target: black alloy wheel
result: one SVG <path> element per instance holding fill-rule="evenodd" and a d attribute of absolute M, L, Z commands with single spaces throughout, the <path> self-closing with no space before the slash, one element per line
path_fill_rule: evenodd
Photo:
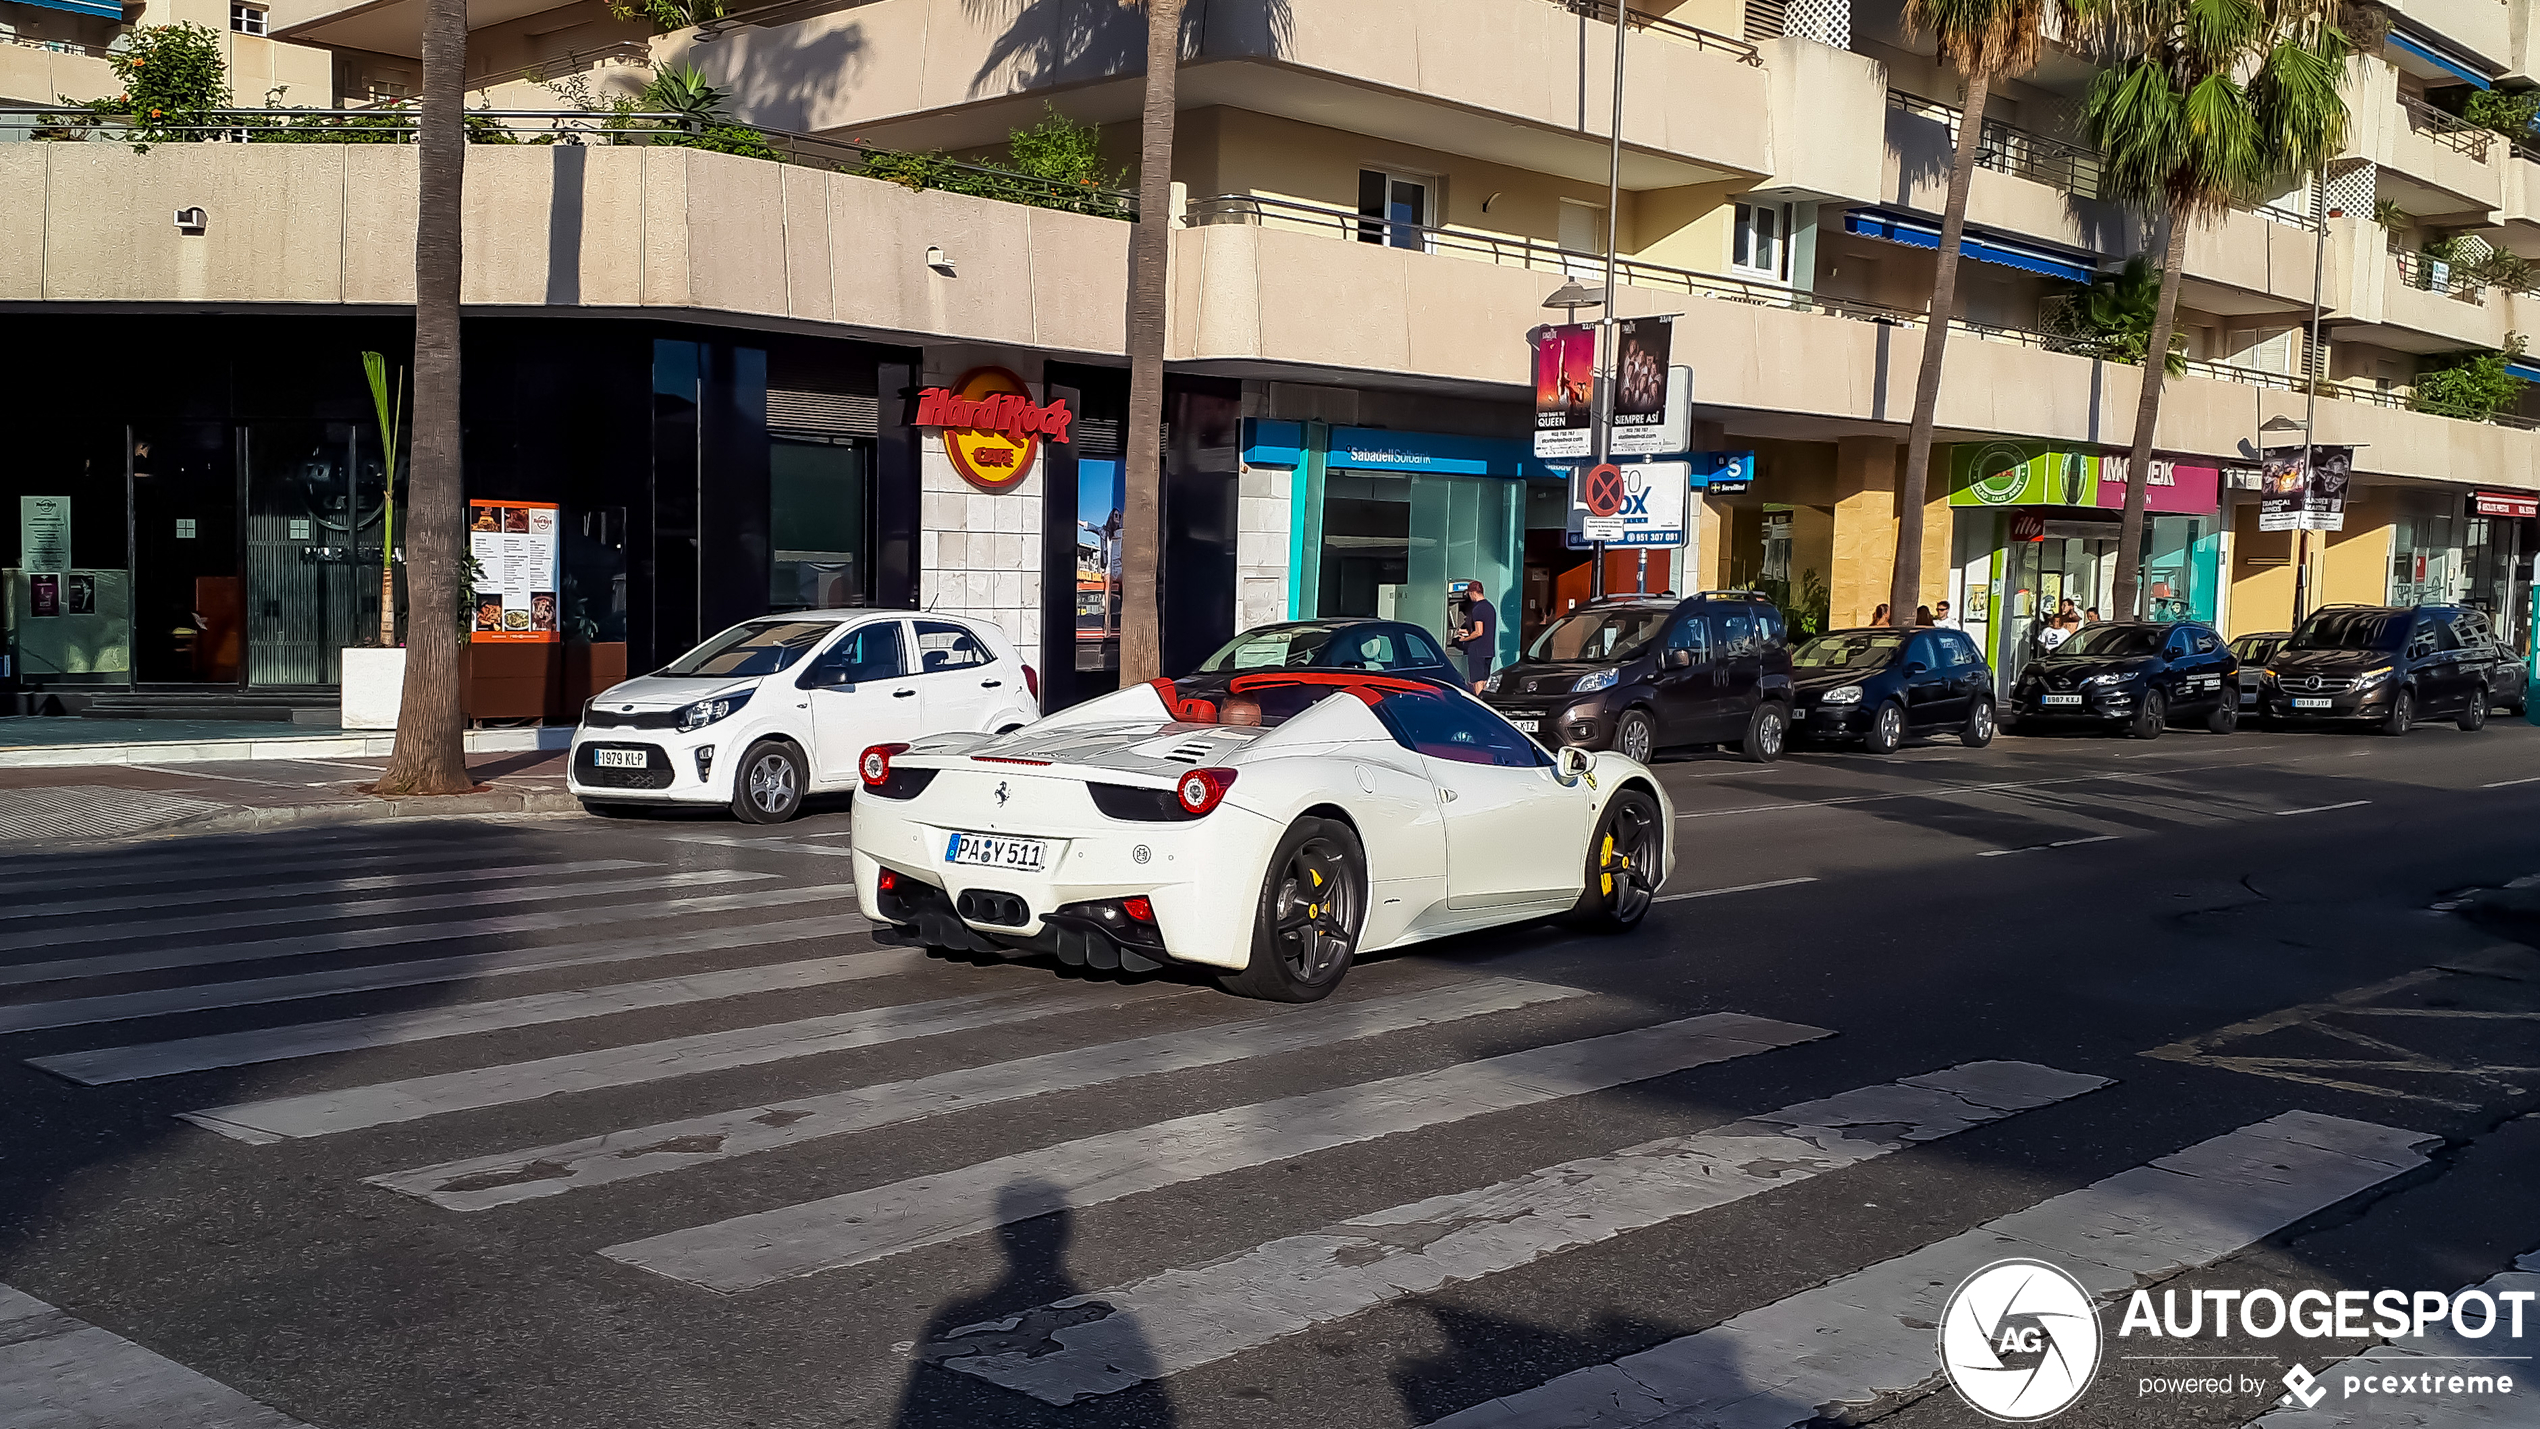
<path fill-rule="evenodd" d="M 1637 788 L 1619 790 L 1601 819 L 1585 856 L 1583 895 L 1572 911 L 1572 921 L 1589 931 L 1619 933 L 1638 925 L 1653 905 L 1663 866 L 1665 832 L 1656 801 Z"/>
<path fill-rule="evenodd" d="M 732 808 L 737 818 L 753 824 L 777 824 L 791 819 L 799 811 L 808 776 L 801 753 L 789 744 L 774 740 L 763 740 L 749 746 L 735 772 Z"/>
<path fill-rule="evenodd" d="M 1905 733 L 1905 720 L 1903 707 L 1894 701 L 1886 701 L 1873 711 L 1870 726 L 1864 737 L 1864 752 L 1876 755 L 1891 754 L 1902 745 Z"/>
<path fill-rule="evenodd" d="M 2219 735 L 2228 735 L 2236 732 L 2241 718 L 2236 695 L 2227 690 L 2225 696 L 2208 718 L 2207 725 L 2209 732 Z"/>
<path fill-rule="evenodd" d="M 1962 744 L 1967 748 L 1978 749 L 1986 747 L 1993 739 L 1997 728 L 1995 707 L 1992 700 L 1979 697 L 1971 702 L 1969 714 L 1959 736 Z"/>
<path fill-rule="evenodd" d="M 1769 763 L 1778 759 L 1785 750 L 1789 733 L 1789 714 L 1786 706 L 1775 700 L 1760 701 L 1751 713 L 1745 737 L 1733 746 L 1748 762 Z"/>
<path fill-rule="evenodd" d="M 2476 732 L 2483 729 L 2487 721 L 2489 708 L 2489 695 L 2486 687 L 2482 684 L 2474 688 L 2470 700 L 2466 703 L 2457 719 L 2457 727 L 2463 732 Z"/>
<path fill-rule="evenodd" d="M 1363 846 L 1347 824 L 1331 820 L 1305 817 L 1292 826 L 1273 854 L 1260 898 L 1248 966 L 1221 979 L 1221 986 L 1241 996 L 1299 1004 L 1319 1000 L 1337 987 L 1351 966 L 1366 912 L 1367 884 Z"/>
<path fill-rule="evenodd" d="M 1655 753 L 1654 723 L 1648 713 L 1638 709 L 1629 709 L 1618 718 L 1613 741 L 1613 750 L 1638 763 L 1647 764 Z"/>
<path fill-rule="evenodd" d="M 2159 737 L 2166 725 L 2167 713 L 2167 698 L 2160 690 L 2147 689 L 2140 699 L 2137 710 L 2127 727 L 2127 735 L 2132 738 L 2147 740 Z"/>
<path fill-rule="evenodd" d="M 2387 713 L 2377 725 L 2378 733 L 2389 736 L 2404 736 L 2412 729 L 2415 715 L 2413 691 L 2403 686 L 2393 694 L 2391 704 Z"/>

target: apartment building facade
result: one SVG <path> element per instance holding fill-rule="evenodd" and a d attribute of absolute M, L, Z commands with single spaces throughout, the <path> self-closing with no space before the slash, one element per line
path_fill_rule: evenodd
<path fill-rule="evenodd" d="M 1761 584 L 1839 626 L 1886 599 L 1901 458 L 1959 91 L 1883 0 L 1654 0 L 1628 32 L 1620 204 L 1606 213 L 1612 5 L 1519 0 L 1193 0 L 1175 154 L 1167 476 L 1168 661 L 1190 661 L 1239 626 L 1294 615 L 1380 613 L 1442 625 L 1445 580 L 1481 579 L 1506 615 L 1502 655 L 1586 591 L 1561 471 L 1531 457 L 1528 334 L 1563 281 L 1599 283 L 1616 233 L 1616 316 L 1674 315 L 1701 449 L 1756 453 L 1747 489 L 1703 492 L 1685 548 L 1609 555 L 1609 589 Z M 1110 678 L 1127 225 L 760 159 L 661 146 L 476 146 L 470 151 L 470 494 L 555 502 L 580 534 L 582 637 L 641 668 L 726 619 L 792 604 L 861 600 L 967 610 L 1005 622 L 1065 697 Z M 2314 600 L 2475 599 L 2524 639 L 2540 440 L 2514 409 L 2477 422 L 2410 409 L 2419 369 L 2534 329 L 2540 301 L 2481 255 L 2540 252 L 2539 147 L 2463 118 L 2468 93 L 2535 84 L 2525 0 L 2415 0 L 2350 68 L 2351 143 L 2328 171 L 2191 236 L 2182 311 L 2189 372 L 2171 381 L 2158 435 L 2146 580 L 2160 611 L 2247 631 L 2283 628 L 2294 604 L 2292 537 L 2257 529 L 2256 463 L 2316 406 L 2316 441 L 2357 450 L 2345 529 L 2313 538 Z M 362 514 L 360 349 L 392 350 L 411 257 L 412 151 L 394 146 L 165 145 L 144 156 L 95 143 L 0 145 L 14 204 L 0 306 L 53 324 L 66 352 L 193 349 L 220 361 L 39 399 L 84 433 L 17 483 L 122 485 L 77 557 L 127 572 L 125 679 L 257 678 L 256 650 L 298 650 L 265 674 L 323 683 L 330 620 L 358 625 L 359 605 L 260 596 L 256 546 L 191 587 L 157 543 L 160 426 L 217 449 L 197 484 L 289 542 L 293 518 L 260 509 L 257 442 L 340 449 L 352 521 Z M 2144 222 L 2100 197 L 2096 159 L 2074 133 L 2088 65 L 2051 35 L 2045 62 L 1988 106 L 1925 525 L 1926 602 L 1948 600 L 2010 670 L 2043 609 L 2105 603 L 2139 371 L 2095 354 L 2070 295 L 2145 247 Z M 953 0 L 792 0 L 658 35 L 590 0 L 542 9 L 525 0 L 477 19 L 473 101 L 500 110 L 587 106 L 689 65 L 729 92 L 733 117 L 773 133 L 981 156 L 1053 108 L 1097 127 L 1123 171 L 1134 157 L 1144 22 L 1107 2 L 990 12 Z M 917 393 L 986 374 L 1083 416 L 1016 481 L 981 483 L 917 417 Z M 320 55 L 345 102 L 394 97 L 417 49 L 415 0 L 277 10 L 270 42 Z M 190 590 L 238 568 L 243 655 L 207 663 Z M 194 205 L 212 218 L 194 234 L 146 227 L 147 216 Z"/>

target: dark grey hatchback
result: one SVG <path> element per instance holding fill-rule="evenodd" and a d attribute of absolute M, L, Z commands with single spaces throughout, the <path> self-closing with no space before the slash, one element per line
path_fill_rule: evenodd
<path fill-rule="evenodd" d="M 1780 611 L 1758 592 L 1708 590 L 1683 599 L 1631 595 L 1584 604 L 1546 626 L 1515 664 L 1496 673 L 1484 684 L 1483 699 L 1545 746 L 1610 749 L 1645 763 L 1661 747 L 1717 743 L 1759 763 L 1778 759 L 1788 740 L 1792 702 L 1791 660 Z"/>

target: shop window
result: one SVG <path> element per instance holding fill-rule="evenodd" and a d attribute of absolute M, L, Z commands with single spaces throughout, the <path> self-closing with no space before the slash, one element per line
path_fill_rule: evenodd
<path fill-rule="evenodd" d="M 850 439 L 819 441 L 778 438 L 770 441 L 771 611 L 860 607 L 868 604 L 870 455 L 864 441 Z"/>
<path fill-rule="evenodd" d="M 229 9 L 229 26 L 232 31 L 247 35 L 262 36 L 267 34 L 268 9 L 263 5 L 240 3 L 234 0 Z"/>
<path fill-rule="evenodd" d="M 1359 242 L 1426 251 L 1428 238 L 1424 230 L 1437 222 L 1436 182 L 1433 178 L 1374 170 L 1360 170 L 1358 213 L 1365 219 L 1382 221 L 1359 224 Z"/>
<path fill-rule="evenodd" d="M 918 621 L 915 626 L 921 674 L 980 667 L 993 663 L 994 656 L 967 629 L 944 622 Z"/>

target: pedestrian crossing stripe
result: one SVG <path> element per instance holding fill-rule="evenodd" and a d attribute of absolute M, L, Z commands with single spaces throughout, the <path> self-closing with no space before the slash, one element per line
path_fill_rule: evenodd
<path fill-rule="evenodd" d="M 1971 1272 L 1998 1259 L 2027 1256 L 2063 1268 L 2103 1304 L 2137 1288 L 2223 1258 L 2348 1197 L 2426 1164 L 2424 1149 L 2440 1140 L 2420 1133 L 2304 1112 L 2290 1112 L 2220 1136 L 1688 1335 L 1447 1416 L 1429 1429 L 1694 1429 L 1783 1429 L 1837 1413 L 1856 1419 L 1939 1387 L 1933 1333 L 1950 1292 Z"/>
<path fill-rule="evenodd" d="M 1702 1016 L 1096 1135 L 899 1182 L 607 1247 L 603 1256 L 703 1287 L 732 1293 L 866 1263 L 1069 1208 L 1081 1208 L 1218 1174 L 1618 1086 L 1829 1037 L 1826 1029 L 1720 1012 Z"/>
<path fill-rule="evenodd" d="M 1058 1405 L 1114 1392 L 1233 1356 L 1391 1301 L 1464 1283 L 1788 1186 L 2113 1084 L 2111 1080 L 2017 1062 L 1973 1063 L 1800 1104 L 1710 1129 L 1542 1168 L 1500 1183 L 1381 1210 L 1212 1262 L 1040 1307 L 1009 1321 L 958 1328 L 923 1352 L 931 1361 Z"/>
<path fill-rule="evenodd" d="M 611 872 L 659 866 L 636 859 L 590 859 L 544 866 L 499 865 L 437 872 L 426 877 L 400 872 L 331 879 L 279 887 L 261 882 L 228 884 L 224 887 L 42 903 L 22 903 L 0 909 L 0 919 L 59 917 L 260 900 L 330 897 L 349 893 L 447 888 L 469 884 L 529 879 L 547 880 L 586 873 Z M 111 923 L 83 923 L 80 929 L 103 929 L 96 939 L 57 939 L 41 934 L 12 934 L 13 943 L 24 948 L 135 935 L 115 930 L 143 920 L 126 919 Z M 378 903 L 354 900 L 326 905 L 344 910 L 336 916 L 364 916 L 400 908 L 379 908 Z M 279 909 L 222 915 L 210 925 L 221 928 L 241 923 L 278 921 L 266 915 Z M 435 899 L 421 906 L 442 907 L 447 900 Z M 527 901 L 501 897 L 495 901 Z"/>
<path fill-rule="evenodd" d="M 297 1421 L 177 1363 L 8 1286 L 0 1285 L 0 1424 L 19 1429 L 265 1429 L 308 1429 Z"/>
<path fill-rule="evenodd" d="M 2501 1339 L 2465 1337 L 2450 1323 L 2436 1322 L 2405 1343 L 2384 1343 L 2320 1370 L 2311 1382 L 2336 1392 L 2336 1398 L 2306 1406 L 2291 1402 L 2252 1421 L 2248 1429 L 2485 1429 L 2489 1426 L 2540 1422 L 2531 1403 L 2533 1369 L 2527 1355 L 2498 1356 Z M 2456 1390 L 2447 1385 L 2442 1397 L 2345 1393 L 2347 1376 L 2360 1381 L 2392 1375 L 2430 1377 L 2439 1370 L 2446 1381 L 2457 1374 L 2466 1382 Z M 2518 1258 L 2513 1268 L 2470 1288 L 2488 1294 L 2492 1305 L 2505 1305 L 2505 1294 L 2540 1294 L 2540 1249 Z M 2499 1374 L 2517 1382 L 2501 1393 L 2492 1386 Z M 2483 1391 L 2468 1382 L 2482 1374 L 2490 1385 Z"/>

